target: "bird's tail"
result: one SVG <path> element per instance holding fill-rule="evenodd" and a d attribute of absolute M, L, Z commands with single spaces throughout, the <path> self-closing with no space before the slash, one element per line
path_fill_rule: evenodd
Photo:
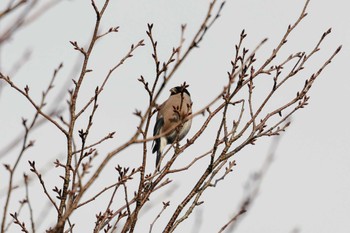
<path fill-rule="evenodd" d="M 159 164 L 161 156 L 160 144 L 161 144 L 160 138 L 157 139 L 153 141 L 155 142 L 152 143 L 154 143 L 153 147 L 152 152 L 153 153 L 157 152 L 156 163 L 156 169 L 159 170 L 159 166 L 160 166 Z"/>
<path fill-rule="evenodd" d="M 160 148 L 160 138 L 156 139 L 153 141 L 153 146 L 152 153 L 155 153 L 157 151 L 158 152 Z"/>

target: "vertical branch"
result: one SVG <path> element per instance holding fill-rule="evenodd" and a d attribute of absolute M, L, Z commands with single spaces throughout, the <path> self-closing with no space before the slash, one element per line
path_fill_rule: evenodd
<path fill-rule="evenodd" d="M 84 59 L 80 74 L 80 75 L 77 81 L 74 81 L 75 87 L 71 93 L 71 99 L 69 105 L 70 118 L 68 134 L 67 135 L 67 158 L 66 162 L 65 169 L 64 181 L 62 191 L 62 197 L 60 201 L 58 218 L 56 228 L 59 232 L 63 232 L 66 218 L 63 218 L 64 211 L 66 207 L 66 202 L 68 194 L 70 179 L 71 166 L 73 154 L 73 146 L 74 142 L 73 135 L 77 118 L 76 113 L 76 105 L 80 89 L 85 76 L 88 71 L 87 66 L 93 49 L 96 42 L 98 38 L 98 32 L 100 25 L 102 17 L 108 5 L 109 0 L 105 0 L 105 2 L 100 12 L 96 7 L 94 0 L 91 1 L 91 2 L 96 14 L 96 20 L 94 29 L 92 37 L 88 48 L 86 52 L 83 48 L 79 48 L 76 42 L 71 42 L 77 51 L 78 50 L 84 55 Z"/>
<path fill-rule="evenodd" d="M 28 177 L 25 173 L 24 175 L 25 189 L 26 195 L 26 199 L 29 211 L 31 227 L 32 228 L 32 232 L 34 233 L 36 232 L 35 230 L 35 226 L 33 216 L 33 211 L 31 203 L 29 197 L 28 179 Z"/>
<path fill-rule="evenodd" d="M 78 185 L 81 189 L 81 182 L 79 174 L 79 169 L 81 164 L 84 159 L 85 158 L 93 152 L 93 150 L 88 151 L 90 152 L 85 152 L 85 149 L 86 141 L 90 131 L 90 129 L 93 123 L 93 118 L 96 111 L 98 107 L 97 101 L 98 93 L 99 88 L 97 87 L 95 90 L 95 95 L 93 107 L 92 111 L 90 116 L 85 130 L 81 129 L 80 131 L 79 129 L 79 136 L 81 139 L 82 143 L 80 151 L 80 155 L 77 161 L 73 170 L 73 175 L 71 184 L 72 186 L 72 192 L 74 193 L 78 190 Z M 70 205 L 72 205 L 73 201 L 74 194 L 71 197 L 70 201 Z M 77 176 L 79 180 L 79 186 L 78 184 L 77 186 L 76 180 Z"/>

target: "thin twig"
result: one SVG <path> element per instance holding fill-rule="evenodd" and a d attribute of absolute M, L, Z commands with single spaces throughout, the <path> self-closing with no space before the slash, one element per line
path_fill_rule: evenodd
<path fill-rule="evenodd" d="M 150 225 L 149 233 L 151 233 L 154 225 L 156 222 L 160 217 L 167 207 L 170 206 L 170 202 L 163 202 L 163 207 L 162 209 Z"/>

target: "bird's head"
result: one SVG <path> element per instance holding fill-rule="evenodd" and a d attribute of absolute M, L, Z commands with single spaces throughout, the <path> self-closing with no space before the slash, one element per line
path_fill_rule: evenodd
<path fill-rule="evenodd" d="M 189 97 L 190 95 L 190 94 L 188 90 L 187 89 L 188 85 L 184 85 L 180 86 L 177 86 L 170 89 L 170 91 L 171 95 L 175 95 L 181 93 L 186 93 Z"/>

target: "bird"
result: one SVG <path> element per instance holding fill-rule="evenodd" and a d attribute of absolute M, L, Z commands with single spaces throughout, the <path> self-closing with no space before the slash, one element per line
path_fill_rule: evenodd
<path fill-rule="evenodd" d="M 159 170 L 162 153 L 167 144 L 171 144 L 175 142 L 176 139 L 178 142 L 184 138 L 188 133 L 191 127 L 192 119 L 188 118 L 192 113 L 192 103 L 190 94 L 187 89 L 188 85 L 184 84 L 183 85 L 174 87 L 170 89 L 170 95 L 168 99 L 158 107 L 158 111 L 153 133 L 153 137 L 164 134 L 164 135 L 159 137 L 154 140 L 152 153 L 157 153 L 156 162 L 156 169 Z"/>

